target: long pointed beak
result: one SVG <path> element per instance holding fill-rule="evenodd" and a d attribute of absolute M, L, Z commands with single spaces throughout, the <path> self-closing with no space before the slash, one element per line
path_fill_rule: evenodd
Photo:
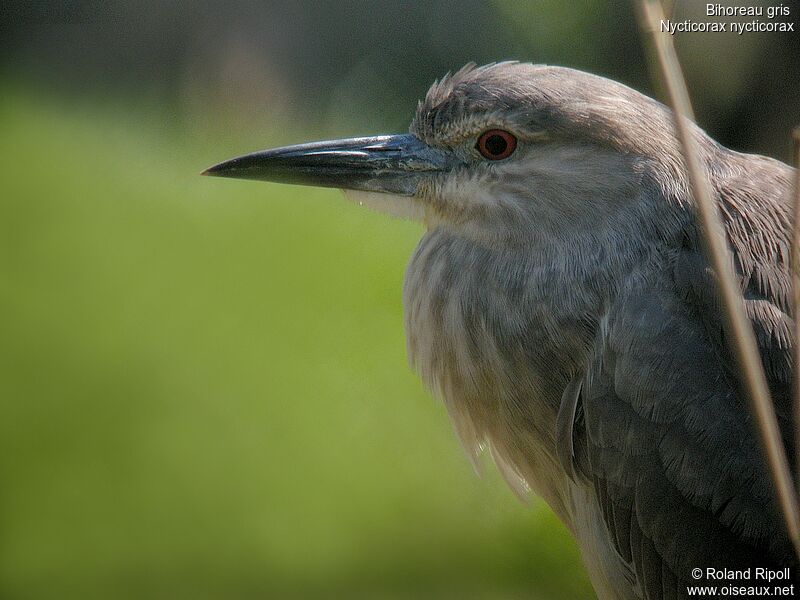
<path fill-rule="evenodd" d="M 234 158 L 211 167 L 204 171 L 205 175 L 347 189 L 389 193 L 413 196 L 421 179 L 428 175 L 450 169 L 451 159 L 447 153 L 429 146 L 412 134 L 401 134 L 307 143 L 258 152 Z"/>

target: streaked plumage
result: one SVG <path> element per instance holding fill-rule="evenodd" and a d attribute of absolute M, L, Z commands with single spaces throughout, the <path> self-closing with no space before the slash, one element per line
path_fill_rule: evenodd
<path fill-rule="evenodd" d="M 576 535 L 600 598 L 685 598 L 692 568 L 796 565 L 774 498 L 745 400 L 737 392 L 736 374 L 724 338 L 711 274 L 704 258 L 687 183 L 668 111 L 656 102 L 609 80 L 566 69 L 518 64 L 503 64 L 482 68 L 468 68 L 434 86 L 420 106 L 412 130 L 432 145 L 461 126 L 463 117 L 537 133 L 536 148 L 514 182 L 499 181 L 497 196 L 507 198 L 486 211 L 504 210 L 509 240 L 484 239 L 480 226 L 438 224 L 429 230 L 412 260 L 406 279 L 406 320 L 412 359 L 427 383 L 440 392 L 469 451 L 488 444 L 504 466 L 542 495 Z M 780 162 L 724 149 L 696 129 L 709 175 L 717 192 L 787 445 L 792 448 L 790 409 L 792 343 L 789 270 L 791 169 Z M 570 385 L 561 418 L 571 439 L 555 437 L 562 396 Z"/>

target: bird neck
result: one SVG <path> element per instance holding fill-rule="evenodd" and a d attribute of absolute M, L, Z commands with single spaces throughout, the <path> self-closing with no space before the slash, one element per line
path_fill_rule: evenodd
<path fill-rule="evenodd" d="M 472 458 L 488 444 L 507 473 L 515 473 L 559 511 L 566 492 L 558 488 L 564 478 L 556 457 L 555 423 L 562 391 L 572 376 L 584 367 L 596 333 L 596 326 L 615 289 L 615 273 L 625 269 L 614 248 L 601 249 L 589 238 L 574 240 L 571 253 L 553 248 L 489 247 L 441 227 L 426 233 L 408 267 L 404 290 L 405 317 L 410 360 L 427 385 L 444 401 L 461 441 Z"/>

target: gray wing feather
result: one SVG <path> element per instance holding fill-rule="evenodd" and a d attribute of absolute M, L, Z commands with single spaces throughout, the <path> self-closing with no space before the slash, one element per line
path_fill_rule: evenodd
<path fill-rule="evenodd" d="M 574 438 L 574 427 L 579 404 L 583 374 L 577 374 L 570 381 L 563 392 L 556 422 L 557 457 L 562 466 L 572 479 L 576 480 Z"/>
<path fill-rule="evenodd" d="M 693 567 L 745 568 L 749 566 L 791 566 L 797 578 L 797 562 L 786 536 L 746 402 L 739 390 L 734 364 L 727 346 L 712 273 L 703 257 L 695 230 L 688 230 L 682 247 L 671 249 L 665 272 L 625 292 L 610 309 L 580 390 L 583 421 L 575 436 L 581 471 L 590 478 L 614 547 L 635 572 L 643 599 L 686 598 L 686 586 L 699 583 L 690 576 Z M 791 428 L 791 350 L 793 346 L 789 300 L 787 210 L 780 190 L 788 183 L 789 168 L 758 157 L 749 174 L 727 179 L 717 187 L 749 316 L 753 324 L 788 452 L 793 455 Z M 758 191 L 758 178 L 771 178 Z"/>

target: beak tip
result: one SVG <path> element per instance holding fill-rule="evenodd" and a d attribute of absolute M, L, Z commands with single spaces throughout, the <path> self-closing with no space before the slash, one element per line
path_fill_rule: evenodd
<path fill-rule="evenodd" d="M 226 161 L 208 167 L 200 173 L 201 176 L 220 177 L 234 177 L 235 165 L 230 164 L 235 161 Z"/>
<path fill-rule="evenodd" d="M 243 157 L 239 157 L 221 162 L 208 167 L 199 174 L 202 176 L 220 177 L 231 178 L 249 178 L 241 175 L 245 175 L 249 165 L 242 159 L 247 159 L 250 155 Z"/>

